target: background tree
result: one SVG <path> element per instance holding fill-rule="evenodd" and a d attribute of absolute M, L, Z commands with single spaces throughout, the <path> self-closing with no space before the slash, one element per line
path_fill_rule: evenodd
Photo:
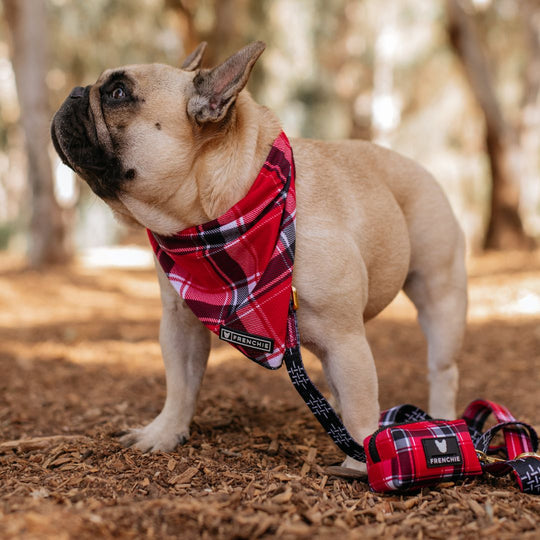
<path fill-rule="evenodd" d="M 504 224 L 504 248 L 522 245 L 523 229 L 531 236 L 540 236 L 540 57 L 539 50 L 540 4 L 537 0 L 467 0 L 466 19 L 474 24 L 478 44 L 489 52 L 481 57 L 490 83 L 476 97 L 448 38 L 448 6 L 432 0 L 234 0 L 38 0 L 32 3 L 34 24 L 48 24 L 50 65 L 40 62 L 38 84 L 22 85 L 40 89 L 39 98 L 49 93 L 49 119 L 73 86 L 92 84 L 104 69 L 125 64 L 155 62 L 178 65 L 201 40 L 209 41 L 204 65 L 213 66 L 247 43 L 258 38 L 268 44 L 247 85 L 256 100 L 274 110 L 288 135 L 327 139 L 370 138 L 420 162 L 433 173 L 449 197 L 473 252 L 484 247 L 486 230 L 489 238 L 499 238 L 497 223 L 518 223 L 518 234 Z M 29 191 L 24 172 L 19 109 L 25 114 L 27 107 L 17 101 L 12 68 L 3 33 L 13 27 L 0 24 L 0 245 L 20 249 L 28 236 L 25 215 L 29 206 L 21 194 Z M 115 224 L 108 209 L 87 188 L 84 182 L 77 182 L 79 194 L 73 226 L 68 227 L 79 249 L 116 242 L 126 238 L 125 232 Z M 495 101 L 496 111 L 488 123 L 480 103 Z M 503 186 L 504 197 L 492 200 L 492 185 Z M 499 171 L 512 181 L 496 184 Z M 23 10 L 25 3 L 8 0 L 4 2 Z M 36 44 L 37 55 L 44 59 L 45 47 Z M 491 207 L 502 199 L 502 212 Z M 41 16 L 45 2 L 48 18 Z M 13 62 L 18 48 L 11 47 Z M 37 142 L 42 151 L 49 143 Z M 57 187 L 63 178 L 55 176 Z"/>
<path fill-rule="evenodd" d="M 30 222 L 28 259 L 31 266 L 36 267 L 46 264 L 65 262 L 71 255 L 71 249 L 68 243 L 61 210 L 55 198 L 51 162 L 48 154 L 50 117 L 48 99 L 48 91 L 45 83 L 48 61 L 48 49 L 46 8 L 43 0 L 3 0 L 4 10 L 11 38 L 11 51 L 21 112 L 21 122 L 25 137 L 28 182 L 31 196 L 31 215 Z"/>
<path fill-rule="evenodd" d="M 520 199 L 519 186 L 519 172 L 515 157 L 519 154 L 517 134 L 505 118 L 499 101 L 497 97 L 488 60 L 473 17 L 474 11 L 468 0 L 447 0 L 448 20 L 448 29 L 450 40 L 463 66 L 468 81 L 482 111 L 485 119 L 485 142 L 491 170 L 492 181 L 490 215 L 484 244 L 486 248 L 498 249 L 523 248 L 531 247 L 532 242 L 524 230 L 519 210 Z"/>

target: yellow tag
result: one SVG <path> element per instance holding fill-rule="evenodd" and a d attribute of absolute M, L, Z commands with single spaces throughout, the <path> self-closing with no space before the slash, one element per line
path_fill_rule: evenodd
<path fill-rule="evenodd" d="M 292 290 L 293 308 L 295 312 L 297 310 L 299 305 L 298 302 L 298 296 L 296 288 L 293 285 Z"/>

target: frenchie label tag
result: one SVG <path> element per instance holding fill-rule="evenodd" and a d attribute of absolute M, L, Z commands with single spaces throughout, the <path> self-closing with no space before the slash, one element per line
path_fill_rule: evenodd
<path fill-rule="evenodd" d="M 454 436 L 448 436 L 450 437 L 430 438 L 426 438 L 422 439 L 422 443 L 426 459 L 426 463 L 428 467 L 437 467 L 461 465 L 462 463 L 462 456 L 459 448 L 458 439 Z"/>
<path fill-rule="evenodd" d="M 221 325 L 219 336 L 220 339 L 229 343 L 262 351 L 266 353 L 272 353 L 274 348 L 274 340 L 269 338 L 231 329 Z"/>

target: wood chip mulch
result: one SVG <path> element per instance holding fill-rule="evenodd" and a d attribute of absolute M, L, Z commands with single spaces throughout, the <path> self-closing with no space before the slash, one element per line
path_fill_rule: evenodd
<path fill-rule="evenodd" d="M 22 270 L 18 263 L 1 263 L 0 274 L 0 538 L 56 539 L 117 538 L 442 538 L 539 538 L 540 497 L 521 494 L 510 479 L 485 478 L 462 485 L 445 484 L 405 496 L 371 494 L 364 480 L 339 478 L 326 469 L 343 459 L 291 387 L 285 371 L 269 372 L 236 355 L 230 347 L 216 343 L 202 388 L 189 442 L 170 453 L 145 454 L 119 446 L 116 436 L 119 431 L 149 422 L 159 411 L 165 396 L 164 375 L 156 338 L 159 324 L 158 289 L 151 271 L 92 270 L 79 267 L 57 269 L 39 274 Z M 538 253 L 520 259 L 490 256 L 475 262 L 471 270 L 472 315 L 461 364 L 460 408 L 477 396 L 505 403 L 519 418 L 540 427 L 540 326 L 537 314 L 516 314 L 512 307 L 519 304 L 522 288 L 540 291 L 540 257 Z M 379 371 L 382 407 L 410 401 L 424 408 L 427 400 L 423 341 L 412 312 L 403 299 L 372 325 L 369 331 Z M 326 391 L 320 366 L 314 358 L 306 354 L 306 365 L 316 384 Z"/>

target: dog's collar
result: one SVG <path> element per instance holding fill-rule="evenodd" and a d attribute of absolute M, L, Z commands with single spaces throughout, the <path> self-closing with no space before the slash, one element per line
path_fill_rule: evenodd
<path fill-rule="evenodd" d="M 238 349 L 249 358 L 266 367 L 273 369 L 280 368 L 286 348 L 296 345 L 297 337 L 293 329 L 291 295 L 295 242 L 295 217 L 296 213 L 294 160 L 290 143 L 282 131 L 274 142 L 262 168 L 246 196 L 220 217 L 205 224 L 189 228 L 169 237 L 161 236 L 148 230 L 149 239 L 159 262 L 174 288 L 205 326 Z"/>

